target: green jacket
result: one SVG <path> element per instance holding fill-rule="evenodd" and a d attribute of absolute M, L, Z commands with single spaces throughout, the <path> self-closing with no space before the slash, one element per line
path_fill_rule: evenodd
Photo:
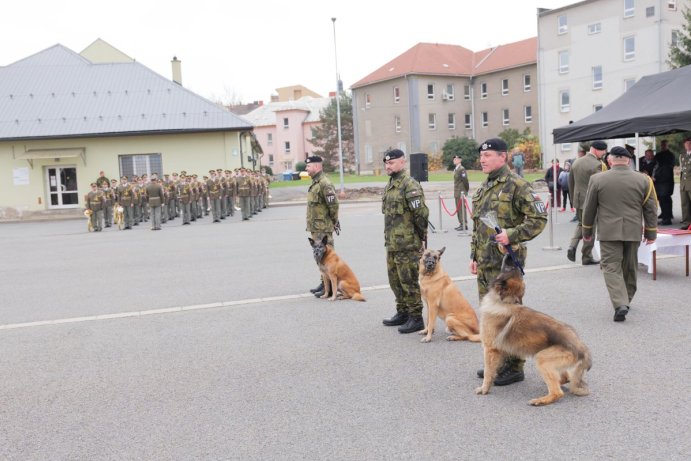
<path fill-rule="evenodd" d="M 423 189 L 419 183 L 403 170 L 391 176 L 382 200 L 382 209 L 385 219 L 384 233 L 386 250 L 392 252 L 401 251 L 418 250 L 422 248 L 422 242 L 427 238 L 427 232 L 429 211 L 426 205 Z"/>
<path fill-rule="evenodd" d="M 454 196 L 460 196 L 462 192 L 468 193 L 469 187 L 469 182 L 467 172 L 465 168 L 459 164 L 454 170 Z"/>
<path fill-rule="evenodd" d="M 606 171 L 606 166 L 593 154 L 589 152 L 584 156 L 576 159 L 571 168 L 569 176 L 569 189 L 571 196 L 571 200 L 575 207 L 579 209 L 583 208 L 590 178 L 595 174 Z"/>
<path fill-rule="evenodd" d="M 471 242 L 471 259 L 483 264 L 488 253 L 487 249 L 490 245 L 497 246 L 492 238 L 497 232 L 483 223 L 480 218 L 490 211 L 495 211 L 499 226 L 506 231 L 511 245 L 517 245 L 523 260 L 525 256 L 525 249 L 523 242 L 530 241 L 542 232 L 547 222 L 547 215 L 544 203 L 534 194 L 530 183 L 509 170 L 509 166 L 505 165 L 499 169 L 489 174 L 487 179 L 478 189 L 473 196 L 472 201 L 473 205 L 472 214 L 474 229 Z"/>
<path fill-rule="evenodd" d="M 307 196 L 306 230 L 312 233 L 319 233 L 330 234 L 334 232 L 334 227 L 338 219 L 339 204 L 334 187 L 324 173 L 320 171 L 312 179 L 312 183 L 309 188 Z"/>

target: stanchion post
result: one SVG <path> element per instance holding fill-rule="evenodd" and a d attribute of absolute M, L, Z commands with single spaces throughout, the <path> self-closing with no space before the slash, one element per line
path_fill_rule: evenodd
<path fill-rule="evenodd" d="M 442 224 L 442 196 L 441 191 L 438 195 L 438 203 L 439 221 L 439 225 L 437 230 L 432 232 L 439 233 L 446 233 L 447 231 L 443 229 Z"/>
<path fill-rule="evenodd" d="M 554 214 L 556 210 L 556 206 L 552 206 L 556 201 L 556 196 L 554 200 L 549 207 L 548 219 L 549 227 L 549 246 L 541 248 L 544 250 L 549 251 L 558 251 L 562 249 L 560 246 L 554 246 L 554 237 L 553 224 Z M 548 201 L 550 200 L 548 197 Z"/>

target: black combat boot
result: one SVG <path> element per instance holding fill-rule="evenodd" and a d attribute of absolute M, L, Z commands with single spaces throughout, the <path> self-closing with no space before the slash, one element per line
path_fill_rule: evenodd
<path fill-rule="evenodd" d="M 409 315 L 407 322 L 403 325 L 398 328 L 399 333 L 404 334 L 416 332 L 424 329 L 425 328 L 423 319 L 421 315 Z"/>
<path fill-rule="evenodd" d="M 386 326 L 397 326 L 402 325 L 406 323 L 408 319 L 408 314 L 406 313 L 401 312 L 397 312 L 394 316 L 389 319 L 385 319 L 381 322 Z"/>
<path fill-rule="evenodd" d="M 324 289 L 324 285 L 323 281 L 320 281 L 320 284 L 316 287 L 312 289 L 308 290 L 312 293 L 321 292 L 323 293 Z"/>
<path fill-rule="evenodd" d="M 513 364 L 506 361 L 504 362 L 498 371 L 496 377 L 495 375 L 494 384 L 496 386 L 503 386 L 522 381 L 524 380 L 524 373 L 522 369 L 515 369 Z M 477 370 L 477 376 L 482 379 L 484 379 L 484 370 Z"/>

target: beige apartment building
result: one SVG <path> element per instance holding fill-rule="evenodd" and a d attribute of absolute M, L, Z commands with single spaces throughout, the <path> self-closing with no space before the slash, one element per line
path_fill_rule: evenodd
<path fill-rule="evenodd" d="M 407 153 L 439 154 L 445 142 L 452 137 L 469 137 L 481 142 L 511 127 L 522 132 L 527 128 L 538 134 L 537 93 L 536 89 L 537 65 L 537 40 L 532 38 L 476 52 L 454 45 L 420 43 L 357 82 L 351 87 L 353 94 L 353 111 L 356 154 L 360 161 L 360 173 L 371 174 L 380 171 L 382 155 L 388 148 L 397 147 Z"/>

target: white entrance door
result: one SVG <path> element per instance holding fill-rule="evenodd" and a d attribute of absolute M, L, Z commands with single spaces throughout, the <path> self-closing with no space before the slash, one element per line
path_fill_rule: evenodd
<path fill-rule="evenodd" d="M 49 209 L 64 208 L 77 208 L 79 204 L 76 173 L 77 170 L 75 166 L 45 167 L 46 175 L 46 189 L 49 194 L 47 203 Z"/>

